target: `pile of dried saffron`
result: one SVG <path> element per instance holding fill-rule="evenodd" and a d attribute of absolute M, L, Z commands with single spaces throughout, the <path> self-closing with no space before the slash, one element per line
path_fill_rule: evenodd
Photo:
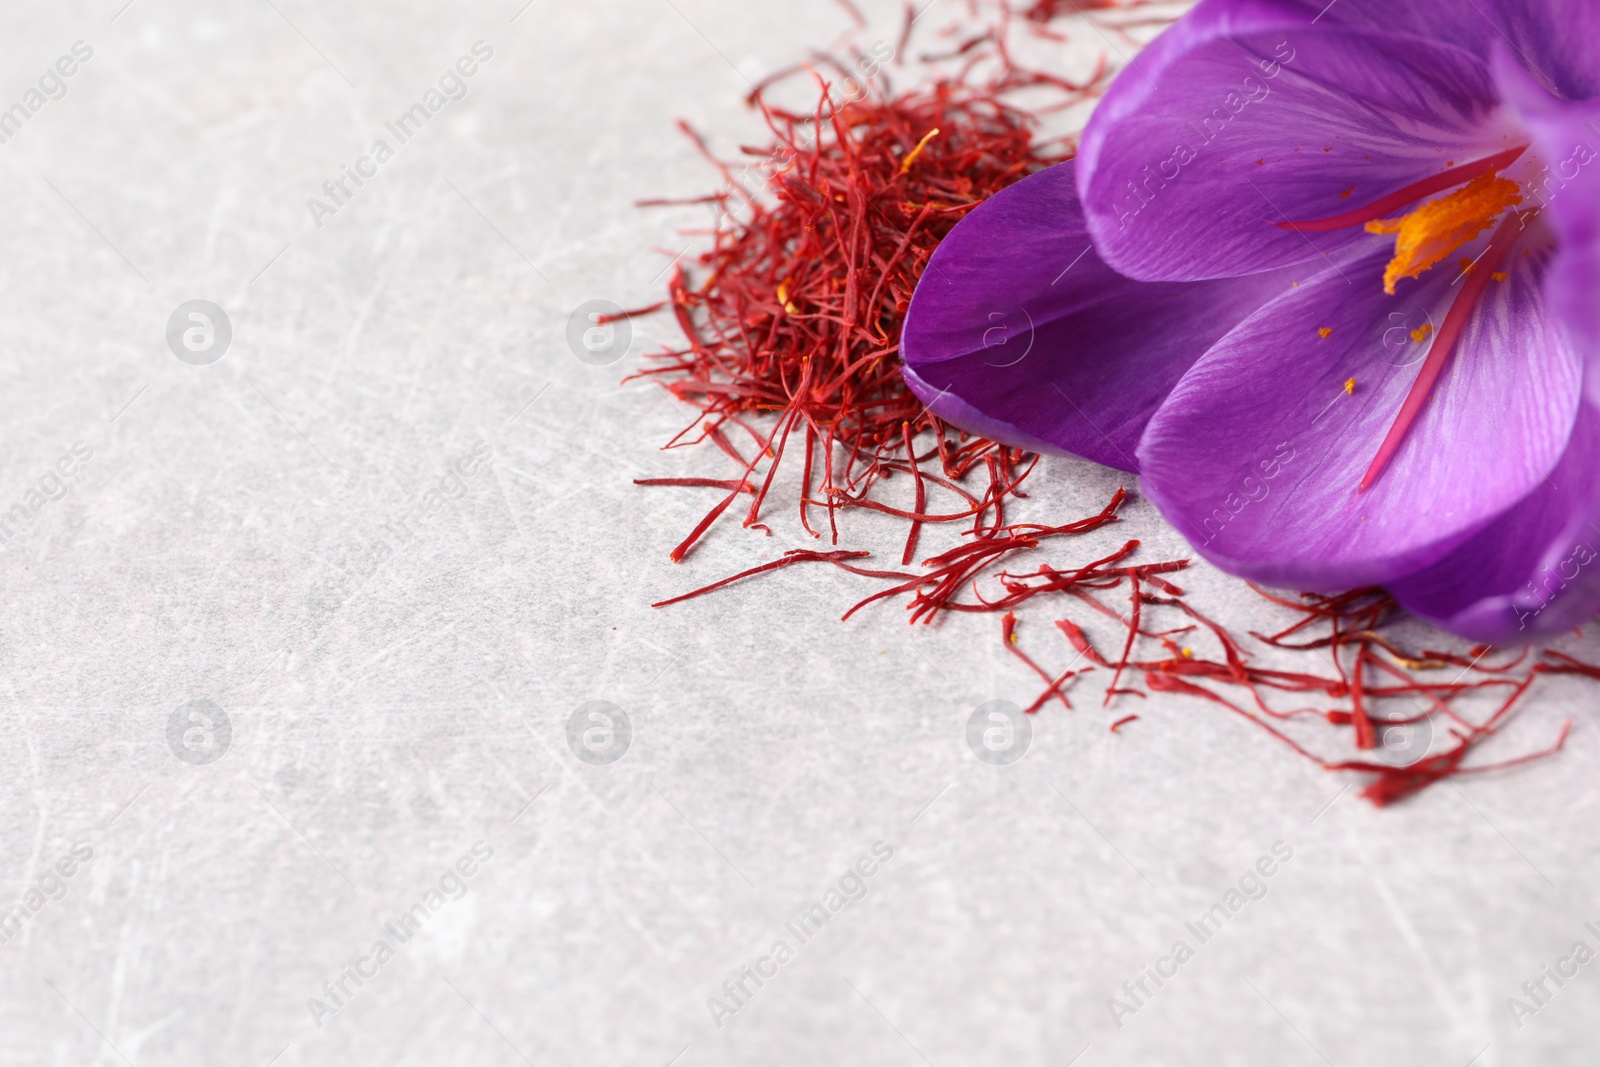
<path fill-rule="evenodd" d="M 718 159 L 684 126 L 727 183 L 722 191 L 700 200 L 719 209 L 708 250 L 671 277 L 668 299 L 687 344 L 655 355 L 638 377 L 653 378 L 700 414 L 667 448 L 709 443 L 737 464 L 736 477 L 724 480 L 645 479 L 641 484 L 698 485 L 726 493 L 670 554 L 678 562 L 742 494 L 750 497 L 742 524 L 758 527 L 774 480 L 786 460 L 801 468 L 798 516 L 805 531 L 820 537 L 813 513 L 822 510 L 833 544 L 839 541 L 839 512 L 857 507 L 895 515 L 909 524 L 903 562 L 911 562 L 922 523 L 1002 521 L 1001 508 L 1032 467 L 1021 453 L 953 429 L 926 411 L 900 378 L 899 331 L 918 278 L 941 239 L 973 208 L 1017 180 L 1068 157 L 1067 143 L 1041 139 L 1032 114 L 1006 103 L 1007 94 L 1040 87 L 1067 99 L 1086 99 L 1104 86 L 1103 66 L 1085 86 L 1017 67 L 988 29 L 956 48 L 960 69 L 911 92 L 893 93 L 885 69 L 869 60 L 818 60 L 803 70 L 814 79 L 819 101 L 808 113 L 768 104 L 771 78 L 750 96 L 772 133 L 772 145 L 746 149 L 747 165 Z M 910 509 L 892 506 L 874 495 L 879 483 L 897 473 L 913 478 L 916 500 Z M 816 70 L 862 71 L 864 63 L 874 74 L 866 84 L 847 76 L 836 86 Z M 748 193 L 753 176 L 766 184 L 766 193 Z M 972 488 L 963 485 L 974 472 L 985 482 Z M 982 80 L 972 74 L 982 64 L 990 71 Z"/>
<path fill-rule="evenodd" d="M 716 489 L 723 495 L 670 554 L 677 563 L 742 496 L 750 497 L 742 525 L 762 529 L 762 511 L 784 459 L 800 464 L 799 521 L 815 537 L 812 510 L 824 510 L 832 543 L 839 544 L 839 513 L 860 507 L 901 519 L 907 532 L 899 571 L 868 566 L 869 552 L 800 550 L 655 605 L 670 605 L 798 564 L 824 563 L 885 585 L 844 613 L 844 619 L 882 599 L 904 598 L 910 622 L 930 623 L 945 613 L 999 613 L 1004 647 L 1046 685 L 1027 713 L 1054 702 L 1068 709 L 1075 680 L 1095 671 L 1106 677 L 1104 708 L 1164 692 L 1201 698 L 1248 720 L 1323 769 L 1366 774 L 1362 795 L 1379 806 L 1398 801 L 1444 779 L 1516 766 L 1560 750 L 1567 728 L 1544 751 L 1468 766 L 1466 757 L 1503 727 L 1540 674 L 1573 674 L 1600 680 L 1600 669 L 1552 651 L 1499 662 L 1490 649 L 1410 654 L 1378 631 L 1399 613 L 1378 589 L 1292 600 L 1261 593 L 1298 617 L 1279 633 L 1241 638 L 1194 608 L 1173 579 L 1190 561 L 1135 562 L 1138 540 L 1088 562 L 1015 573 L 1005 568 L 1019 555 L 1117 523 L 1123 490 L 1095 515 L 1057 525 L 1006 522 L 1005 511 L 1039 458 L 962 432 L 927 413 L 899 376 L 898 333 L 917 280 L 939 242 L 968 211 L 1013 182 L 1068 155 L 1068 141 L 1040 141 L 1034 116 L 1006 101 L 1011 92 L 1047 88 L 1060 107 L 1094 98 L 1107 81 L 1103 62 L 1083 85 L 1017 67 L 1007 46 L 1010 5 L 999 23 L 954 41 L 948 52 L 924 59 L 958 66 L 915 91 L 895 95 L 877 67 L 865 88 L 850 77 L 870 66 L 820 57 L 807 67 L 820 97 L 810 113 L 768 106 L 766 82 L 751 95 L 775 141 L 744 151 L 755 167 L 719 160 L 685 127 L 728 184 L 702 201 L 719 209 L 708 249 L 669 283 L 670 303 L 687 343 L 654 356 L 643 372 L 699 413 L 667 447 L 715 446 L 734 463 L 734 477 L 643 479 L 638 484 Z M 1038 598 L 1115 621 L 1124 637 L 1114 655 L 1097 649 L 1079 622 L 1065 616 L 1053 622 L 1072 658 L 1056 673 L 1021 649 L 1015 608 Z M 1039 0 L 1020 12 L 1036 34 L 1062 14 L 1145 7 L 1145 0 Z M 962 523 L 961 543 L 910 567 L 926 523 Z M 1411 759 L 1380 758 L 1393 731 L 1423 731 L 1434 741 Z M 874 490 L 897 473 L 911 480 L 911 507 L 893 505 Z M 1269 669 L 1252 661 L 1286 655 L 1307 659 L 1306 670 Z M 1493 697 L 1493 709 L 1474 718 L 1461 707 L 1475 693 Z M 1196 653 L 1190 634 L 1217 647 L 1214 659 Z M 831 67 L 842 75 L 843 92 L 816 71 Z M 1114 733 L 1140 717 L 1125 713 L 1110 725 Z M 1165 22 L 1152 13 L 1124 26 Z M 756 173 L 768 193 L 749 192 Z"/>

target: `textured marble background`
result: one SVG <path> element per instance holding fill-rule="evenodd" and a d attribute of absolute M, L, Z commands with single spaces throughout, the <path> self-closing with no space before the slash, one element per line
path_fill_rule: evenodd
<path fill-rule="evenodd" d="M 0 508 L 29 511 L 0 553 L 0 905 L 28 915 L 0 952 L 0 1062 L 8 1065 L 615 1064 L 1415 1065 L 1593 1064 L 1600 1042 L 1600 963 L 1587 966 L 1518 1029 L 1505 1001 L 1600 923 L 1593 697 L 1550 682 L 1504 741 L 1507 753 L 1541 745 L 1568 714 L 1577 724 L 1566 756 L 1534 770 L 1446 786 L 1386 813 L 1214 707 L 1154 699 L 1119 737 L 1093 700 L 1043 713 L 1022 762 L 998 769 L 975 760 L 963 737 L 974 707 L 1036 694 L 987 617 L 910 631 L 892 606 L 838 623 L 863 588 L 847 575 L 795 572 L 666 611 L 647 605 L 802 543 L 787 515 L 770 538 L 726 528 L 679 568 L 665 555 L 709 504 L 700 492 L 636 489 L 632 477 L 726 473 L 711 456 L 656 452 L 687 415 L 650 386 L 617 384 L 669 330 L 665 320 L 640 323 L 626 357 L 608 367 L 582 363 L 566 344 L 567 317 L 585 300 L 650 301 L 701 210 L 636 211 L 637 197 L 707 192 L 715 179 L 671 125 L 682 115 L 728 150 L 758 134 L 739 97 L 759 77 L 836 38 L 848 21 L 830 1 L 655 0 L 308 3 L 285 0 L 70 0 L 0 9 L 0 107 L 19 100 L 81 40 L 93 53 L 0 151 Z M 453 101 L 332 214 L 314 221 L 306 205 L 479 40 L 492 51 Z M 1106 1004 L 1276 846 L 1289 856 L 1250 903 L 1118 1028 Z M 1049 462 L 1029 514 L 1057 518 L 1097 511 L 1119 478 L 1085 464 Z M 175 308 L 201 298 L 225 309 L 232 345 L 204 366 L 175 359 L 164 334 Z M 632 733 L 620 760 L 586 763 L 567 742 L 569 717 L 589 700 L 622 708 Z M 1274 611 L 1204 568 L 1188 582 L 1197 600 L 1242 628 L 1271 625 Z M 1065 558 L 1139 535 L 1154 558 L 1185 550 L 1145 504 Z M 795 956 L 727 1018 L 707 1006 L 782 939 Z M 855 899 L 803 943 L 784 927 L 842 883 Z M 387 926 L 418 903 L 440 905 L 404 944 Z M 894 531 L 856 516 L 854 541 L 887 549 Z M 336 999 L 323 989 L 357 963 L 373 976 Z M 1028 616 L 1022 634 L 1057 661 L 1044 619 Z M 872 8 L 890 35 L 897 4 Z"/>

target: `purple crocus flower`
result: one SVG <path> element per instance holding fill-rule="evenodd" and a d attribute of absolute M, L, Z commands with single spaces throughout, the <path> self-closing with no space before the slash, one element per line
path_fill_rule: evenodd
<path fill-rule="evenodd" d="M 1204 0 L 1131 62 L 1090 119 L 1077 159 L 1029 177 L 980 206 L 942 243 L 920 283 L 902 335 L 906 380 L 940 417 L 994 439 L 1047 452 L 1068 452 L 1139 474 L 1144 493 L 1204 556 L 1227 571 L 1274 586 L 1327 591 L 1381 583 L 1412 612 L 1477 641 L 1510 642 L 1572 628 L 1600 611 L 1600 2 L 1578 0 Z"/>

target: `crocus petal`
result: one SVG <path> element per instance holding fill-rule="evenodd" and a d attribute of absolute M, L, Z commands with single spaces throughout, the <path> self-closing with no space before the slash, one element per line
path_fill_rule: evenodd
<path fill-rule="evenodd" d="M 1553 97 L 1519 66 L 1517 59 L 1504 47 L 1494 57 L 1495 76 L 1503 95 L 1533 139 L 1533 152 L 1540 169 L 1525 176 L 1532 185 L 1524 208 L 1540 207 L 1556 237 L 1557 252 L 1546 283 L 1551 310 L 1562 320 L 1594 368 L 1587 378 L 1590 397 L 1600 401 L 1600 98 L 1569 102 Z"/>
<path fill-rule="evenodd" d="M 1144 491 L 1201 552 L 1226 570 L 1271 584 L 1326 590 L 1387 582 L 1431 564 L 1527 494 L 1561 458 L 1573 423 L 1581 391 L 1579 358 L 1566 335 L 1549 315 L 1538 284 L 1548 257 L 1522 255 L 1514 246 L 1501 281 L 1491 281 L 1434 392 L 1381 477 L 1363 494 L 1356 489 L 1414 382 L 1428 342 L 1424 326 L 1438 327 L 1458 290 L 1446 265 L 1390 298 L 1374 283 L 1388 249 L 1325 273 L 1246 320 L 1192 368 L 1149 424 L 1139 450 Z"/>
<path fill-rule="evenodd" d="M 1129 281 L 1107 267 L 1092 250 L 1076 194 L 1073 161 L 1035 174 L 998 194 L 976 209 L 944 239 L 924 273 L 909 310 L 901 339 L 906 381 L 937 415 L 967 430 L 1022 448 L 1075 453 L 1112 467 L 1136 471 L 1134 452 L 1145 424 L 1184 372 L 1220 337 L 1290 284 L 1287 278 L 1271 275 L 1196 284 L 1146 284 Z"/>
<path fill-rule="evenodd" d="M 1496 644 L 1521 643 L 1568 630 L 1600 614 L 1600 465 L 1593 460 L 1600 451 L 1600 409 L 1587 402 L 1582 405 L 1565 455 L 1545 481 L 1499 518 L 1432 566 L 1388 585 L 1403 607 L 1464 637 Z"/>
<path fill-rule="evenodd" d="M 1484 34 L 1492 49 L 1508 45 L 1521 66 L 1547 81 L 1563 98 L 1582 99 L 1600 95 L 1600 52 L 1595 45 L 1600 39 L 1600 6 L 1589 0 L 1478 0 L 1484 4 L 1478 13 L 1483 21 L 1490 24 L 1494 35 Z"/>
<path fill-rule="evenodd" d="M 1360 226 L 1311 235 L 1282 228 L 1276 223 L 1322 219 L 1361 207 L 1458 164 L 1484 159 L 1517 147 L 1517 131 L 1497 109 L 1495 87 L 1485 62 L 1463 50 L 1412 36 L 1333 25 L 1297 25 L 1309 16 L 1293 5 L 1235 2 L 1202 5 L 1183 21 L 1184 33 L 1166 35 L 1119 76 L 1086 127 L 1080 154 L 1079 185 L 1096 250 L 1118 271 L 1141 280 L 1194 280 L 1238 275 L 1333 256 L 1364 239 Z"/>
<path fill-rule="evenodd" d="M 1445 8 L 1438 0 L 1340 0 L 1330 7 L 1325 0 L 1303 0 L 1306 4 L 1323 12 L 1323 20 L 1339 24 L 1383 28 L 1449 42 L 1479 55 L 1488 55 L 1496 47 L 1510 47 L 1522 67 L 1549 81 L 1562 97 L 1579 100 L 1600 94 L 1600 55 L 1593 43 L 1600 40 L 1600 7 L 1591 0 L 1471 0 L 1471 6 Z"/>

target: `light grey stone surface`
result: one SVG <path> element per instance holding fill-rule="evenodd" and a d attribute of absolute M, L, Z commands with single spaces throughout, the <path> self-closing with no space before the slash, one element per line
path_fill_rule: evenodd
<path fill-rule="evenodd" d="M 794 572 L 663 612 L 647 604 L 806 542 L 779 506 L 771 540 L 729 524 L 678 568 L 665 555 L 709 504 L 696 490 L 637 490 L 634 476 L 727 473 L 712 456 L 656 452 L 688 415 L 648 385 L 617 385 L 670 330 L 666 319 L 641 321 L 627 358 L 586 366 L 566 346 L 567 315 L 587 299 L 648 302 L 702 211 L 636 211 L 638 197 L 703 193 L 714 178 L 671 125 L 685 116 L 730 151 L 757 128 L 739 100 L 747 84 L 846 29 L 837 4 L 637 0 L 317 5 L 298 0 L 72 0 L 0 9 L 0 103 L 10 105 L 79 40 L 94 54 L 0 151 L 0 510 L 41 486 L 53 495 L 0 551 L 0 907 L 60 887 L 0 949 L 0 1062 L 9 1065 L 716 1064 L 1591 1064 L 1596 1059 L 1600 966 L 1588 965 L 1518 1030 L 1505 1001 L 1600 921 L 1592 696 L 1551 681 L 1496 751 L 1537 748 L 1569 714 L 1578 722 L 1566 755 L 1527 772 L 1469 780 L 1382 813 L 1217 707 L 1158 698 L 1118 737 L 1092 697 L 1038 715 L 1031 751 L 1013 767 L 981 764 L 963 742 L 973 708 L 1037 692 L 985 617 L 910 631 L 892 606 L 838 623 L 863 587 L 845 574 Z M 1048 462 L 1028 514 L 1054 519 L 1099 510 L 1118 476 L 1083 463 Z M 165 339 L 174 308 L 202 298 L 226 310 L 232 346 L 206 366 L 178 360 Z M 632 737 L 620 760 L 580 761 L 568 743 L 570 716 L 590 700 L 622 708 Z M 384 130 L 480 40 L 494 53 L 409 144 Z M 1208 944 L 1184 931 L 1280 841 L 1293 856 Z M 1197 601 L 1244 629 L 1279 617 L 1233 582 L 1202 568 L 1185 581 Z M 1106 1003 L 1182 937 L 1196 956 L 1118 1028 Z M 881 841 L 866 892 L 802 944 L 783 924 L 820 902 Z M 318 228 L 306 203 L 382 137 L 397 152 Z M 797 953 L 731 1017 L 714 1021 L 707 1002 L 782 938 Z M 1137 535 L 1152 559 L 1185 551 L 1148 506 L 1135 502 L 1123 527 L 1061 550 L 1066 559 Z M 307 1004 L 381 938 L 397 950 L 331 1016 Z M 442 881 L 449 899 L 405 945 L 385 928 Z M 1045 615 L 1024 616 L 1022 637 L 1048 663 L 1065 663 Z M 851 541 L 892 553 L 894 529 L 852 516 Z M 81 441 L 80 454 L 63 494 L 47 475 Z M 210 751 L 189 712 L 213 707 Z"/>

